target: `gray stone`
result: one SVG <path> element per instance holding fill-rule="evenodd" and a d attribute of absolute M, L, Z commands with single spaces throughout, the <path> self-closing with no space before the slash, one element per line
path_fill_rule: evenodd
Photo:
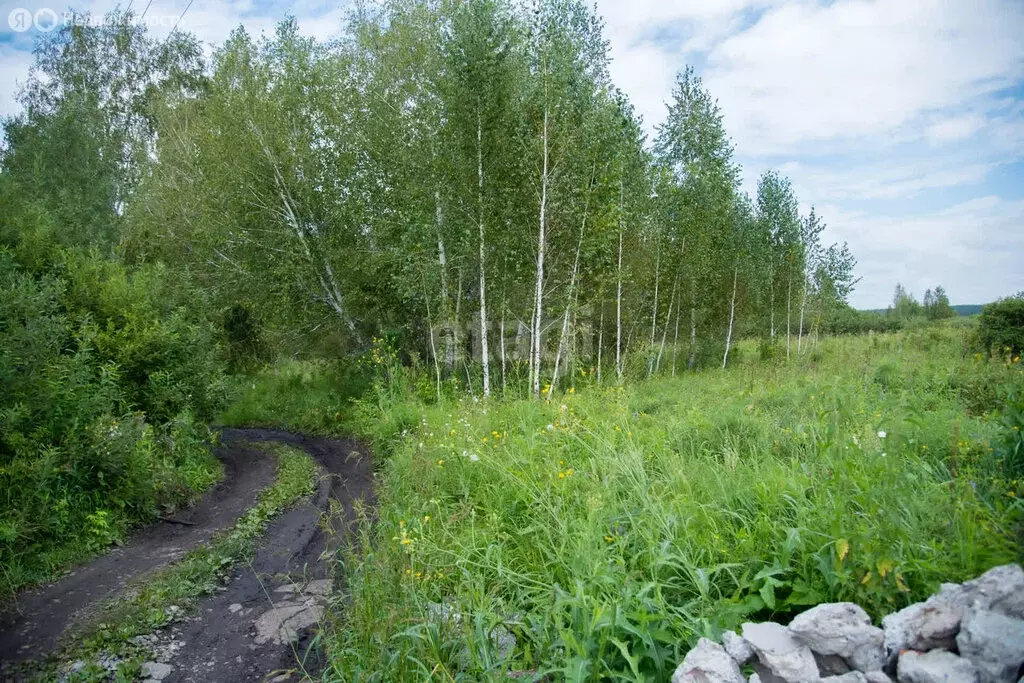
<path fill-rule="evenodd" d="M 712 641 L 701 638 L 695 648 L 691 649 L 672 675 L 671 683 L 747 683 L 736 662 L 726 651 L 723 647 Z"/>
<path fill-rule="evenodd" d="M 172 673 L 173 669 L 171 665 L 165 663 L 151 662 L 144 662 L 142 665 L 142 675 L 149 679 L 157 681 L 161 681 Z"/>
<path fill-rule="evenodd" d="M 278 644 L 284 644 L 296 641 L 300 631 L 305 629 L 320 621 L 324 613 L 323 607 L 310 599 L 300 604 L 285 602 L 278 603 L 278 606 L 265 612 L 253 623 L 256 631 L 255 642 L 260 645 L 273 641 Z"/>
<path fill-rule="evenodd" d="M 955 637 L 959 629 L 964 609 L 964 605 L 948 593 L 933 596 L 923 603 L 916 603 L 883 618 L 884 644 L 891 663 L 903 650 L 910 649 L 924 651 L 935 649 L 943 649 L 952 650 L 955 646 Z"/>
<path fill-rule="evenodd" d="M 311 595 L 326 597 L 330 594 L 332 587 L 332 581 L 328 579 L 311 580 L 307 583 L 295 583 L 282 585 L 276 588 L 275 592 Z"/>
<path fill-rule="evenodd" d="M 756 654 L 760 663 L 775 676 L 783 679 L 789 683 L 806 683 L 820 680 L 820 674 L 810 648 L 795 639 L 786 627 L 771 622 L 759 623 L 744 623 L 742 629 L 742 636 L 750 645 Z"/>
<path fill-rule="evenodd" d="M 490 631 L 489 636 L 490 642 L 498 659 L 506 659 L 512 655 L 518 642 L 514 634 L 505 626 L 497 623 Z M 445 625 L 450 628 L 457 628 L 465 618 L 463 614 L 447 603 L 428 603 L 426 609 L 430 619 Z M 467 649 L 463 649 L 459 659 L 467 663 L 471 657 Z M 505 623 L 515 623 L 517 617 L 513 616 Z"/>
<path fill-rule="evenodd" d="M 741 667 L 750 662 L 755 656 L 753 649 L 743 638 L 733 631 L 725 631 L 722 635 L 722 643 L 725 650 Z"/>
<path fill-rule="evenodd" d="M 748 679 L 748 683 L 761 683 L 761 679 L 759 675 L 755 672 L 756 673 L 752 673 Z"/>
<path fill-rule="evenodd" d="M 979 683 L 976 669 L 969 661 L 944 650 L 933 650 L 923 654 L 912 649 L 899 654 L 897 676 L 899 683 Z"/>
<path fill-rule="evenodd" d="M 790 633 L 816 653 L 824 655 L 836 655 L 842 657 L 855 669 L 861 671 L 881 670 L 885 662 L 884 632 L 871 624 L 871 620 L 867 613 L 855 603 L 823 603 L 793 618 L 789 626 Z"/>
<path fill-rule="evenodd" d="M 865 677 L 868 683 L 893 683 L 891 678 L 883 671 L 871 671 L 865 673 Z"/>
<path fill-rule="evenodd" d="M 956 641 L 961 657 L 968 659 L 977 669 L 981 683 L 1014 683 L 1017 679 L 1020 668 L 1024 661 L 1024 620 L 1019 619 L 992 611 L 971 609 L 964 618 Z"/>
<path fill-rule="evenodd" d="M 822 683 L 867 683 L 867 679 L 864 673 L 857 671 L 852 671 L 842 674 L 825 677 L 821 679 Z"/>
<path fill-rule="evenodd" d="M 1018 564 L 1008 564 L 991 569 L 978 577 L 961 585 L 958 590 L 964 597 L 967 606 L 995 612 L 1020 619 L 1024 619 L 1024 570 Z"/>
<path fill-rule="evenodd" d="M 814 652 L 814 657 L 820 673 L 823 677 L 844 674 L 852 670 L 844 658 L 836 655 L 824 655 Z"/>

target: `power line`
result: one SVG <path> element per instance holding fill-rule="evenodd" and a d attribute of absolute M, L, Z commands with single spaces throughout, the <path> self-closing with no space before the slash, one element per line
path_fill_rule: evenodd
<path fill-rule="evenodd" d="M 179 18 L 172 29 L 171 34 L 173 34 L 177 28 L 182 19 L 187 12 L 191 6 L 194 0 L 189 0 L 189 1 Z"/>
<path fill-rule="evenodd" d="M 152 4 L 153 0 L 149 0 L 139 20 L 141 22 L 144 18 L 145 17 L 148 10 Z"/>

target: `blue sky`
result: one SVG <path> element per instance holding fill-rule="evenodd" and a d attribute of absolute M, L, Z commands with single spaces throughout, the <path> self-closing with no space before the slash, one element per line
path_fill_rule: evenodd
<path fill-rule="evenodd" d="M 848 242 L 859 261 L 858 274 L 864 277 L 851 299 L 854 306 L 869 308 L 886 306 L 897 280 L 920 297 L 925 288 L 943 284 L 955 304 L 983 302 L 1024 289 L 1024 2 L 1019 0 L 598 0 L 611 48 L 613 79 L 632 99 L 650 132 L 662 120 L 676 71 L 692 63 L 721 106 L 743 170 L 745 189 L 752 192 L 761 171 L 775 167 L 791 177 L 805 211 L 813 203 L 828 225 L 827 239 Z M 195 0 L 180 25 L 210 44 L 220 42 L 241 22 L 255 33 L 268 29 L 287 12 L 295 15 L 305 33 L 325 38 L 338 32 L 345 12 L 344 2 L 254 2 L 250 0 Z M 16 112 L 15 91 L 29 70 L 32 30 L 16 34 L 4 20 L 14 8 L 65 10 L 67 5 L 30 0 L 0 1 L 0 114 Z M 152 0 L 146 16 L 156 34 L 166 33 L 183 11 L 188 0 Z M 106 0 L 89 0 L 74 7 L 100 13 L 114 5 Z M 140 12 L 150 0 L 133 0 L 133 9 Z"/>

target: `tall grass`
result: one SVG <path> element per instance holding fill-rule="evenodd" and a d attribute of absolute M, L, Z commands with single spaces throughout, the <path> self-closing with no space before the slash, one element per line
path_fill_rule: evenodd
<path fill-rule="evenodd" d="M 784 619 L 817 601 L 852 600 L 876 616 L 927 595 L 943 581 L 963 580 L 995 564 L 1021 559 L 1019 482 L 1004 474 L 995 450 L 1006 429 L 994 416 L 1005 387 L 1022 383 L 1020 364 L 988 362 L 962 352 L 963 329 L 928 328 L 899 334 L 829 340 L 792 362 L 749 364 L 620 387 L 593 385 L 591 374 L 577 379 L 576 389 L 545 402 L 460 400 L 430 405 L 411 399 L 361 401 L 349 414 L 363 433 L 385 447 L 379 511 L 346 561 L 349 595 L 331 639 L 329 678 L 345 680 L 474 680 L 502 678 L 508 672 L 566 680 L 665 680 L 694 640 L 751 619 Z M 503 658 L 498 636 L 505 629 L 516 635 L 517 646 Z M 439 619 L 440 603 L 463 618 Z M 755 358 L 749 346 L 738 357 Z"/>

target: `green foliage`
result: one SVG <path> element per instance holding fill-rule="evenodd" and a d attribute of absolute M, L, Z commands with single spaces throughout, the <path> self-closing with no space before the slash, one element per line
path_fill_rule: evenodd
<path fill-rule="evenodd" d="M 1007 353 L 1018 359 L 1024 351 L 1024 292 L 1014 296 L 1004 298 L 984 306 L 980 315 L 975 342 L 976 346 L 985 353 L 1001 356 Z"/>
<path fill-rule="evenodd" d="M 164 270 L 155 267 L 131 276 L 114 262 L 69 253 L 46 274 L 33 274 L 17 263 L 10 251 L 0 249 L 0 418 L 0 559 L 7 570 L 0 579 L 4 593 L 22 584 L 44 578 L 73 559 L 122 539 L 128 525 L 150 518 L 161 507 L 172 508 L 187 501 L 215 480 L 220 472 L 208 449 L 208 434 L 204 425 L 221 399 L 220 368 L 211 327 L 178 305 Z"/>
<path fill-rule="evenodd" d="M 1007 475 L 996 456 L 1012 428 L 989 417 L 968 415 L 956 380 L 965 376 L 1003 385 L 1024 385 L 1020 367 L 961 355 L 965 328 L 941 327 L 926 351 L 912 333 L 823 339 L 815 359 L 796 365 L 742 364 L 726 372 L 702 372 L 678 380 L 662 379 L 621 388 L 589 386 L 547 403 L 517 400 L 423 404 L 410 398 L 355 416 L 363 433 L 389 444 L 379 511 L 348 559 L 350 596 L 331 641 L 333 674 L 347 680 L 426 680 L 442 670 L 457 681 L 496 678 L 508 671 L 532 671 L 569 680 L 664 680 L 697 636 L 713 636 L 748 619 L 783 619 L 819 601 L 851 600 L 877 616 L 930 594 L 943 581 L 960 580 L 1020 556 L 1018 482 Z M 499 623 L 517 635 L 518 645 L 508 661 L 500 661 L 488 635 Z M 431 603 L 443 603 L 470 617 L 445 625 L 432 616 Z"/>

